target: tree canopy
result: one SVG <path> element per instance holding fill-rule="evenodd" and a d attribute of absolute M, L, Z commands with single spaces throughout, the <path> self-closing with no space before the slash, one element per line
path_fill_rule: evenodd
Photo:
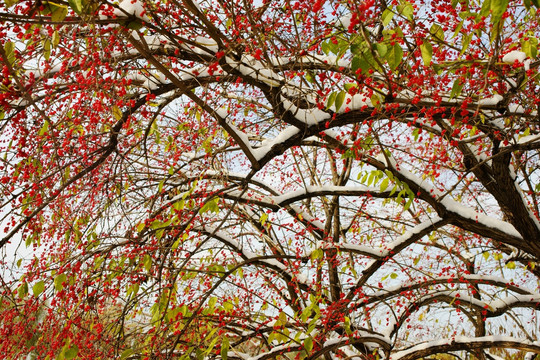
<path fill-rule="evenodd" d="M 538 0 L 261 0 L 114 0 L 4 0 L 0 5 L 0 175 L 3 252 L 0 313 L 0 354 L 3 358 L 238 359 L 487 359 L 534 358 L 540 351 L 538 318 L 540 294 L 539 150 L 540 146 L 538 51 Z"/>

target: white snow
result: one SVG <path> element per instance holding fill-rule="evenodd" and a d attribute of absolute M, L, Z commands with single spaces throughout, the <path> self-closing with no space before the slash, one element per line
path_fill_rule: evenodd
<path fill-rule="evenodd" d="M 308 125 L 315 125 L 319 123 L 323 122 L 331 118 L 331 115 L 317 108 L 309 109 L 301 109 L 296 106 L 291 102 L 281 95 L 281 98 L 284 108 L 292 113 L 296 119 L 301 121 Z"/>
<path fill-rule="evenodd" d="M 517 114 L 521 114 L 525 113 L 525 109 L 522 105 L 518 104 L 509 104 L 508 107 L 508 111 L 511 113 Z"/>
<path fill-rule="evenodd" d="M 171 48 L 171 43 L 169 39 L 167 37 L 160 34 L 154 35 L 146 35 L 141 37 L 137 31 L 132 31 L 131 36 L 136 40 L 147 44 L 150 50 L 154 50 L 160 48 L 161 46 L 165 46 L 166 47 Z"/>
<path fill-rule="evenodd" d="M 405 177 L 422 189 L 432 195 L 443 206 L 448 210 L 462 217 L 473 220 L 487 227 L 495 229 L 514 237 L 521 238 L 520 233 L 509 223 L 492 217 L 478 212 L 473 209 L 463 205 L 460 203 L 455 201 L 448 196 L 443 197 L 443 193 L 425 181 L 403 168 L 400 168 L 399 172 Z M 381 153 L 377 159 L 380 161 L 384 161 L 385 165 L 387 163 Z M 391 158 L 389 162 L 393 162 Z M 395 165 L 393 167 L 396 172 Z"/>
<path fill-rule="evenodd" d="M 488 156 L 485 151 L 486 150 L 480 150 L 480 146 L 473 144 L 469 144 L 468 146 L 471 151 L 475 157 L 478 162 L 483 162 L 487 160 L 488 165 L 491 165 L 491 160 L 488 160 Z"/>
<path fill-rule="evenodd" d="M 508 53 L 502 58 L 502 62 L 507 63 L 514 63 L 516 60 L 521 63 L 525 63 L 524 62 L 527 56 L 524 52 L 515 50 Z"/>
<path fill-rule="evenodd" d="M 192 2 L 199 11 L 202 12 L 202 9 L 198 1 L 196 0 L 192 0 Z"/>
<path fill-rule="evenodd" d="M 530 69 L 531 59 L 528 59 L 523 62 L 524 66 L 524 68 L 527 72 Z"/>
<path fill-rule="evenodd" d="M 215 54 L 219 49 L 217 43 L 213 39 L 202 36 L 196 36 L 192 41 L 193 44 L 184 43 L 180 44 L 183 49 L 194 52 L 196 54 L 202 55 Z"/>
<path fill-rule="evenodd" d="M 296 63 L 318 65 L 324 64 L 325 65 L 336 65 L 340 67 L 349 68 L 351 64 L 349 60 L 330 55 L 311 54 L 300 57 L 271 57 L 270 59 L 272 66 L 283 66 L 288 64 L 293 61 Z"/>
<path fill-rule="evenodd" d="M 254 150 L 251 145 L 249 141 L 249 137 L 243 132 L 236 127 L 235 125 L 230 122 L 226 122 L 230 130 L 234 132 L 234 133 L 240 140 L 248 149 L 249 152 L 253 154 Z M 217 115 L 224 119 L 226 118 L 228 114 L 227 113 L 225 109 L 220 109 L 216 110 Z"/>
<path fill-rule="evenodd" d="M 482 98 L 479 102 L 478 100 L 478 105 L 483 106 L 487 106 L 492 105 L 490 106 L 496 105 L 501 101 L 504 99 L 502 95 L 497 94 L 489 98 L 483 99 Z"/>
<path fill-rule="evenodd" d="M 499 129 L 503 129 L 505 128 L 505 124 L 504 120 L 499 118 L 500 119 L 494 119 L 489 121 L 490 124 L 498 128 Z"/>
<path fill-rule="evenodd" d="M 301 62 L 304 63 L 319 63 L 332 65 L 336 65 L 340 67 L 350 67 L 350 62 L 349 60 L 345 60 L 336 56 L 326 55 L 312 54 L 314 55 L 308 55 L 301 58 Z"/>
<path fill-rule="evenodd" d="M 124 17 L 128 16 L 133 15 L 142 20 L 149 23 L 150 19 L 145 15 L 146 11 L 143 4 L 140 0 L 121 0 L 118 5 L 118 8 L 115 8 L 113 14 L 119 17 Z"/>
<path fill-rule="evenodd" d="M 488 307 L 490 310 L 495 312 L 499 310 L 502 310 L 507 307 L 512 307 L 512 305 L 519 303 L 528 303 L 532 305 L 540 303 L 540 294 L 535 294 L 533 295 L 515 295 L 509 296 L 505 298 L 496 300 L 488 304 Z"/>
<path fill-rule="evenodd" d="M 350 25 L 352 17 L 352 14 L 350 13 L 343 16 L 342 16 L 337 20 L 336 25 L 340 25 L 347 29 Z"/>
<path fill-rule="evenodd" d="M 241 61 L 239 62 L 229 57 L 226 58 L 227 63 L 233 68 L 241 72 L 244 76 L 253 78 L 263 82 L 270 86 L 274 87 L 280 85 L 283 78 L 272 70 L 265 67 L 265 66 L 261 61 L 257 60 L 251 55 L 243 55 Z"/>
<path fill-rule="evenodd" d="M 338 244 L 330 242 L 318 241 L 317 244 L 317 248 L 324 249 L 335 249 L 354 252 L 377 259 L 381 259 L 386 253 L 382 249 L 376 250 L 368 246 L 352 244 L 348 244 L 344 243 Z"/>
<path fill-rule="evenodd" d="M 365 106 L 372 107 L 372 103 L 370 99 L 364 94 L 356 94 L 354 95 L 346 94 L 345 98 L 342 104 L 339 109 L 336 109 L 335 102 L 329 109 L 334 112 L 343 113 L 349 111 L 360 109 Z"/>
<path fill-rule="evenodd" d="M 411 229 L 406 231 L 403 235 L 400 236 L 394 241 L 388 245 L 389 250 L 387 250 L 385 254 L 382 255 L 382 257 L 389 256 L 394 253 L 395 253 L 394 249 L 398 248 L 408 241 L 415 235 L 427 229 L 432 226 L 436 225 L 443 220 L 438 216 L 432 219 L 429 219 L 417 225 Z"/>
<path fill-rule="evenodd" d="M 141 73 L 131 73 L 125 76 L 126 79 L 131 80 L 135 82 L 142 82 L 142 86 L 149 90 L 153 90 L 157 89 L 159 85 L 167 83 L 167 78 L 161 73 L 156 72 L 156 73 L 143 74 Z"/>
<path fill-rule="evenodd" d="M 199 65 L 192 68 L 186 69 L 180 69 L 181 73 L 178 78 L 183 81 L 197 78 L 200 79 L 212 76 L 208 71 L 208 67 Z M 213 73 L 214 75 L 217 74 L 223 75 L 225 73 L 220 66 L 217 66 Z"/>
<path fill-rule="evenodd" d="M 317 186 L 308 185 L 304 188 L 289 192 L 280 196 L 275 197 L 275 203 L 280 204 L 296 197 L 303 198 L 303 195 L 307 195 L 315 193 L 335 193 L 337 192 L 343 194 L 343 196 L 356 196 L 360 194 L 365 194 L 369 192 L 379 192 L 379 189 L 375 188 L 370 188 L 366 186 L 335 186 L 331 185 Z M 388 194 L 392 189 L 387 189 Z"/>
<path fill-rule="evenodd" d="M 457 337 L 446 339 L 442 339 L 421 343 L 411 347 L 408 349 L 396 352 L 390 356 L 389 360 L 398 360 L 417 351 L 419 351 L 446 345 L 455 344 L 469 344 L 481 342 L 488 342 L 492 343 L 505 342 L 534 346 L 540 350 L 540 346 L 536 343 L 527 340 L 504 336 L 491 336 L 477 337 L 455 336 Z"/>
<path fill-rule="evenodd" d="M 304 211 L 299 207 L 295 205 L 290 205 L 290 207 L 296 214 L 301 215 L 303 219 L 307 222 L 313 227 L 318 229 L 319 230 L 324 231 L 325 226 L 322 222 L 316 219 L 312 216 L 306 212 Z"/>
<path fill-rule="evenodd" d="M 49 70 L 45 72 L 41 69 L 40 68 L 34 69 L 29 69 L 23 71 L 28 75 L 33 74 L 34 78 L 37 79 L 44 76 L 51 77 L 56 73 L 60 72 L 62 68 L 62 63 L 55 63 L 57 64 L 51 66 Z M 72 66 L 76 66 L 77 65 L 76 61 Z"/>
<path fill-rule="evenodd" d="M 24 107 L 29 105 L 29 103 L 26 99 L 22 98 L 18 98 L 13 100 L 8 101 L 8 102 L 13 108 L 18 107 Z"/>
<path fill-rule="evenodd" d="M 532 143 L 536 141 L 540 140 L 540 135 L 526 135 L 528 136 L 523 136 L 516 142 L 519 144 L 523 144 Z"/>
<path fill-rule="evenodd" d="M 274 139 L 270 140 L 265 140 L 258 149 L 254 149 L 253 154 L 256 160 L 260 160 L 260 159 L 264 158 L 274 145 L 282 143 L 286 141 L 300 132 L 300 129 L 294 126 L 289 126 L 279 133 Z"/>
<path fill-rule="evenodd" d="M 301 274 L 296 274 L 292 273 L 286 265 L 275 259 L 262 258 L 257 254 L 243 248 L 237 241 L 233 239 L 226 233 L 222 231 L 207 225 L 206 225 L 201 228 L 195 228 L 195 230 L 203 230 L 208 234 L 212 234 L 224 243 L 232 247 L 235 251 L 239 251 L 245 259 L 256 260 L 260 263 L 265 264 L 278 270 L 289 275 L 291 279 L 295 279 L 299 283 L 308 286 L 312 284 L 310 280 L 305 275 Z"/>

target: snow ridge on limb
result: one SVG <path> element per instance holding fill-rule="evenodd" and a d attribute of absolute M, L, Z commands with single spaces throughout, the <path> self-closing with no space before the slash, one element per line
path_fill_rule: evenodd
<path fill-rule="evenodd" d="M 356 296 L 358 291 L 384 263 L 394 256 L 400 253 L 402 249 L 413 243 L 414 243 L 431 232 L 447 224 L 447 220 L 437 217 L 436 218 L 427 220 L 408 230 L 401 236 L 396 239 L 392 244 L 387 247 L 386 251 L 382 253 L 382 258 L 377 260 L 376 259 L 372 260 L 366 268 L 362 271 L 362 275 L 355 285 L 351 287 L 346 296 L 347 300 L 353 301 Z"/>
<path fill-rule="evenodd" d="M 478 299 L 468 291 L 440 290 L 434 290 L 410 303 L 408 307 L 388 326 L 385 332 L 391 338 L 405 322 L 406 319 L 410 317 L 410 314 L 434 303 L 446 303 L 450 306 L 483 312 L 483 316 L 489 318 L 501 316 L 513 308 L 517 308 L 540 309 L 540 296 L 536 294 L 517 294 L 511 295 L 505 298 L 492 301 Z"/>
<path fill-rule="evenodd" d="M 311 281 L 301 274 L 293 274 L 285 264 L 277 260 L 272 256 L 259 255 L 248 250 L 243 247 L 237 241 L 233 239 L 225 232 L 207 225 L 203 227 L 193 229 L 200 231 L 206 235 L 217 239 L 228 246 L 234 251 L 238 252 L 244 260 L 250 263 L 257 263 L 286 275 L 289 280 L 293 280 L 308 288 L 313 285 Z"/>
<path fill-rule="evenodd" d="M 430 341 L 418 344 L 408 349 L 392 353 L 388 360 L 409 360 L 421 358 L 429 354 L 440 353 L 452 351 L 462 350 L 485 349 L 497 347 L 505 347 L 535 352 L 540 354 L 540 343 L 527 340 L 504 336 L 465 337 L 461 336 L 456 336 L 455 338 Z"/>
<path fill-rule="evenodd" d="M 512 224 L 478 212 L 452 199 L 450 194 L 445 194 L 441 191 L 435 188 L 425 180 L 424 180 L 402 167 L 398 169 L 394 160 L 390 158 L 378 157 L 393 174 L 401 180 L 407 183 L 411 189 L 419 193 L 419 197 L 432 205 L 440 215 L 447 217 L 453 221 L 464 225 L 471 228 L 475 227 L 492 237 L 498 238 L 502 238 L 509 243 L 514 244 L 519 244 L 522 240 L 522 236 Z"/>

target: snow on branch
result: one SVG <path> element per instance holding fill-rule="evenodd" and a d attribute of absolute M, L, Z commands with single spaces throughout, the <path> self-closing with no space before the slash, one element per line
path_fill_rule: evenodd
<path fill-rule="evenodd" d="M 498 347 L 512 348 L 540 353 L 540 343 L 527 340 L 504 336 L 495 336 L 473 337 L 456 336 L 456 337 L 449 339 L 434 340 L 429 342 L 420 343 L 405 350 L 399 351 L 391 355 L 389 360 L 411 360 L 438 353 L 442 353 L 461 350 L 471 350 Z"/>
<path fill-rule="evenodd" d="M 514 227 L 513 225 L 509 223 L 478 212 L 450 198 L 450 196 L 435 188 L 425 180 L 415 175 L 403 167 L 398 168 L 394 160 L 389 158 L 387 162 L 384 157 L 377 158 L 385 163 L 389 169 L 397 176 L 403 179 L 410 187 L 419 190 L 422 199 L 427 200 L 431 203 L 436 203 L 435 208 L 439 207 L 438 213 L 442 213 L 446 212 L 451 213 L 451 216 L 471 220 L 487 228 L 503 233 L 512 238 L 520 239 L 521 235 Z"/>
<path fill-rule="evenodd" d="M 334 186 L 332 185 L 316 186 L 307 185 L 306 187 L 301 189 L 290 192 L 289 193 L 274 197 L 274 202 L 282 206 L 287 206 L 288 204 L 308 198 L 330 195 L 347 196 L 370 196 L 384 198 L 390 197 L 392 188 L 381 192 L 379 188 L 373 188 L 365 186 Z"/>
<path fill-rule="evenodd" d="M 261 256 L 246 249 L 239 243 L 224 232 L 208 225 L 206 225 L 201 228 L 196 228 L 194 229 L 202 232 L 207 235 L 219 240 L 224 244 L 228 246 L 234 251 L 238 252 L 244 260 L 249 262 L 263 265 L 285 275 L 289 281 L 292 280 L 308 288 L 312 285 L 311 281 L 305 276 L 303 274 L 291 272 L 286 265 L 278 260 L 268 256 Z"/>

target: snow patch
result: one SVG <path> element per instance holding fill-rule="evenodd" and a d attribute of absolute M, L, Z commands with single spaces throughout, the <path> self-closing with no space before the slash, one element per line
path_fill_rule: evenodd
<path fill-rule="evenodd" d="M 492 106 L 496 105 L 501 101 L 504 99 L 502 95 L 497 94 L 489 98 L 478 101 L 478 105 L 483 106 Z"/>
<path fill-rule="evenodd" d="M 132 15 L 148 23 L 150 20 L 146 15 L 146 11 L 143 3 L 139 0 L 121 0 L 117 6 L 119 7 L 114 9 L 113 14 L 119 17 L 124 17 Z"/>
<path fill-rule="evenodd" d="M 288 100 L 282 96 L 281 98 L 284 108 L 289 111 L 293 113 L 294 117 L 299 120 L 308 125 L 315 125 L 331 118 L 330 114 L 327 113 L 317 108 L 309 109 L 301 109 Z"/>
<path fill-rule="evenodd" d="M 263 141 L 260 147 L 256 149 L 254 149 L 253 154 L 256 160 L 260 160 L 265 157 L 274 145 L 278 144 L 283 143 L 299 133 L 300 129 L 294 126 L 289 126 L 279 133 L 275 138 L 271 140 L 267 140 Z"/>
<path fill-rule="evenodd" d="M 513 63 L 516 61 L 523 64 L 527 56 L 524 52 L 515 50 L 508 53 L 502 58 L 502 62 L 507 63 Z"/>
<path fill-rule="evenodd" d="M 132 73 L 124 77 L 128 80 L 131 80 L 138 83 L 142 82 L 141 86 L 151 91 L 157 89 L 159 85 L 167 83 L 167 78 L 161 73 L 151 73 L 147 74 L 137 73 Z"/>

